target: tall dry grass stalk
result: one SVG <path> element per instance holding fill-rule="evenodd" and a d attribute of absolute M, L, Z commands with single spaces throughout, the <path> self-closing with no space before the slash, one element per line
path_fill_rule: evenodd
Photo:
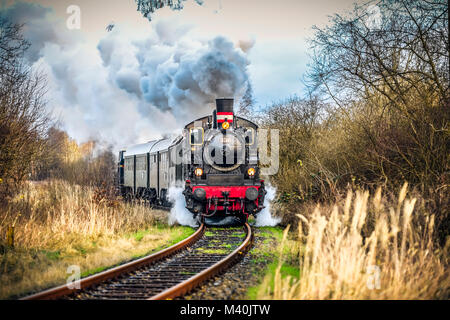
<path fill-rule="evenodd" d="M 444 249 L 436 248 L 433 242 L 434 215 L 419 217 L 415 216 L 414 207 L 416 199 L 406 199 L 407 183 L 400 190 L 397 204 L 388 209 L 379 188 L 369 202 L 369 192 L 349 192 L 344 203 L 335 205 L 331 210 L 331 214 L 325 215 L 326 208 L 317 207 L 309 218 L 299 214 L 298 244 L 300 274 L 298 281 L 288 277 L 282 279 L 280 270 L 283 260 L 281 256 L 275 275 L 273 291 L 268 285 L 269 281 L 265 281 L 265 294 L 260 298 L 282 299 L 446 299 L 450 297 L 450 278 L 448 268 L 448 246 Z"/>
<path fill-rule="evenodd" d="M 37 184 L 29 183 L 22 193 L 13 200 L 9 207 L 0 211 L 0 234 L 3 236 L 9 226 L 14 226 L 16 244 L 21 247 L 45 248 L 62 247 L 61 242 L 71 242 L 71 238 L 86 237 L 110 236 L 118 233 L 131 232 L 148 227 L 154 222 L 155 216 L 148 207 L 136 205 L 130 205 L 120 202 L 111 202 L 96 198 L 93 188 L 74 185 L 61 181 L 50 181 Z"/>

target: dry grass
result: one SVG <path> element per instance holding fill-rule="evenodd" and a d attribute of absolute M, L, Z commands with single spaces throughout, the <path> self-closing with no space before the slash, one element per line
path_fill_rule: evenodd
<path fill-rule="evenodd" d="M 414 210 L 416 199 L 406 199 L 407 184 L 400 191 L 397 204 L 388 206 L 379 189 L 369 202 L 369 192 L 348 193 L 346 200 L 329 208 L 322 208 L 318 206 L 308 218 L 299 214 L 298 240 L 292 250 L 297 252 L 300 272 L 298 280 L 291 277 L 282 277 L 280 270 L 286 258 L 281 249 L 279 264 L 274 276 L 273 286 L 269 285 L 271 278 L 266 276 L 259 298 L 273 299 L 450 299 L 450 275 L 448 269 L 448 243 L 444 250 L 437 248 L 433 242 L 434 215 L 417 216 Z M 282 242 L 286 242 L 287 229 Z"/>
<path fill-rule="evenodd" d="M 16 245 L 23 247 L 44 248 L 63 247 L 72 246 L 75 237 L 93 237 L 113 235 L 119 232 L 132 232 L 147 227 L 155 222 L 155 217 L 147 207 L 127 204 L 118 201 L 98 198 L 93 188 L 69 184 L 63 181 L 50 181 L 39 183 L 29 183 L 22 193 L 15 197 L 9 207 L 0 212 L 0 234 L 5 234 L 7 226 L 15 226 Z"/>
<path fill-rule="evenodd" d="M 186 237 L 193 230 L 189 228 L 175 227 L 170 228 L 161 224 L 167 213 L 154 211 L 144 206 L 127 204 L 109 199 L 100 199 L 93 189 L 86 187 L 74 186 L 62 181 L 53 181 L 37 184 L 29 184 L 23 193 L 15 198 L 8 208 L 0 209 L 0 233 L 2 242 L 9 226 L 15 226 L 15 248 L 10 248 L 0 241 L 0 299 L 17 296 L 32 291 L 64 283 L 68 276 L 67 269 L 70 265 L 78 265 L 83 275 L 120 263 L 135 257 L 144 255 L 162 246 L 167 246 L 169 242 Z"/>

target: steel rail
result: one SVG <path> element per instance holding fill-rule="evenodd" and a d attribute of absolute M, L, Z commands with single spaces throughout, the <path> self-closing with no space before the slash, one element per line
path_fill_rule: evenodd
<path fill-rule="evenodd" d="M 113 268 L 91 276 L 82 279 L 77 282 L 71 283 L 74 287 L 76 284 L 78 288 L 71 288 L 66 284 L 31 295 L 22 298 L 19 300 L 48 300 L 55 299 L 72 294 L 78 291 L 117 277 L 125 273 L 128 273 L 140 268 L 140 267 L 154 263 L 170 256 L 186 248 L 194 243 L 203 236 L 205 229 L 205 225 L 201 224 L 194 234 L 183 240 L 167 248 L 153 254 L 144 257 Z"/>
<path fill-rule="evenodd" d="M 183 295 L 187 293 L 205 281 L 218 274 L 225 270 L 241 256 L 247 252 L 250 248 L 252 244 L 253 238 L 252 230 L 248 223 L 244 225 L 247 234 L 245 239 L 241 245 L 225 258 L 206 269 L 186 280 L 156 295 L 149 298 L 148 300 L 163 300 L 172 299 Z"/>

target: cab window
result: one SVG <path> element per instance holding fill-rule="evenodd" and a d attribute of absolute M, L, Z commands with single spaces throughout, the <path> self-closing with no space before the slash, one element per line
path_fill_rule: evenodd
<path fill-rule="evenodd" d="M 200 127 L 195 127 L 190 129 L 190 144 L 193 145 L 201 145 L 203 144 L 204 136 L 204 129 Z"/>
<path fill-rule="evenodd" d="M 245 133 L 245 141 L 246 145 L 253 145 L 254 141 L 254 136 L 255 130 L 253 128 L 249 127 L 247 127 Z"/>

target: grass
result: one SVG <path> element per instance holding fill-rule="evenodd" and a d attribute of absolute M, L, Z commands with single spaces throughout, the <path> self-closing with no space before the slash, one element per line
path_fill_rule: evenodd
<path fill-rule="evenodd" d="M 261 294 L 262 296 L 264 291 L 267 287 L 271 288 L 269 290 L 273 291 L 274 285 L 275 275 L 277 272 L 278 263 L 275 261 L 270 263 L 265 270 L 265 277 L 270 280 L 268 283 L 264 282 L 256 286 L 250 287 L 247 292 L 248 299 L 253 300 L 261 299 Z M 298 266 L 289 265 L 284 263 L 279 271 L 282 279 L 285 279 L 286 277 L 290 277 L 290 279 L 298 279 L 300 272 Z"/>
<path fill-rule="evenodd" d="M 264 265 L 263 269 L 257 268 L 256 274 L 258 278 L 259 284 L 255 286 L 248 288 L 247 293 L 247 298 L 253 300 L 258 298 L 258 293 L 261 289 L 261 283 L 266 275 L 270 274 L 277 264 L 277 257 L 278 255 L 277 244 L 281 243 L 283 231 L 280 227 L 259 227 L 254 229 L 255 231 L 255 236 L 260 239 L 260 244 L 251 249 L 252 257 L 250 263 L 255 266 L 262 264 Z"/>
<path fill-rule="evenodd" d="M 152 236 L 144 236 L 139 242 L 133 237 L 119 234 L 113 237 L 107 237 L 98 240 L 99 243 L 95 245 L 86 241 L 83 248 L 78 246 L 77 250 L 71 251 L 62 248 L 58 251 L 37 250 L 33 248 L 20 248 L 10 249 L 1 255 L 0 298 L 6 298 L 18 296 L 24 293 L 42 289 L 64 283 L 68 276 L 67 270 L 72 264 L 80 267 L 82 277 L 94 274 L 131 260 L 139 258 L 162 249 L 190 235 L 194 230 L 187 227 L 168 227 L 164 229 L 149 228 L 142 232 Z"/>
<path fill-rule="evenodd" d="M 276 268 L 271 264 L 262 284 L 257 288 L 252 288 L 249 295 L 259 299 L 437 299 L 450 299 L 450 275 L 448 269 L 449 241 L 444 249 L 437 246 L 433 243 L 434 214 L 418 214 L 414 209 L 416 198 L 406 199 L 407 184 L 401 190 L 396 203 L 383 199 L 381 189 L 377 190 L 369 202 L 369 192 L 359 191 L 355 194 L 349 192 L 345 201 L 328 206 L 318 206 L 306 219 L 305 214 L 297 214 L 300 221 L 296 240 L 289 240 L 287 228 L 280 245 Z M 298 265 L 291 266 L 296 260 Z"/>
<path fill-rule="evenodd" d="M 267 285 L 272 291 L 274 287 L 274 277 L 278 267 L 280 255 L 283 255 L 289 257 L 289 259 L 285 259 L 285 263 L 280 267 L 280 274 L 283 279 L 289 276 L 298 280 L 300 272 L 297 264 L 294 263 L 295 257 L 295 247 L 291 239 L 285 239 L 284 241 L 292 244 L 280 246 L 283 241 L 283 230 L 279 227 L 261 227 L 256 229 L 258 233 L 258 236 L 262 238 L 262 246 L 251 250 L 256 257 L 251 262 L 256 264 L 269 261 L 260 274 L 258 285 L 248 288 L 247 293 L 247 298 L 251 300 L 260 299 L 264 291 Z M 274 246 L 274 240 L 277 245 Z M 266 284 L 267 278 L 269 282 Z M 288 234 L 286 230 L 286 237 Z"/>
<path fill-rule="evenodd" d="M 251 263 L 255 266 L 262 262 L 271 261 L 262 273 L 260 285 L 248 289 L 248 298 L 253 299 L 448 299 L 450 295 L 450 278 L 448 269 L 449 243 L 443 248 L 437 246 L 433 240 L 434 215 L 415 208 L 416 198 L 407 199 L 407 185 L 401 189 L 397 201 L 383 197 L 381 188 L 371 197 L 365 191 L 349 192 L 347 198 L 330 205 L 318 205 L 310 212 L 297 212 L 299 230 L 292 230 L 269 227 L 257 228 L 257 234 L 261 241 L 261 245 L 252 250 L 253 257 Z M 30 184 L 23 194 L 18 196 L 9 207 L 0 209 L 0 228 L 2 238 L 9 226 L 15 227 L 15 248 L 8 247 L 5 242 L 0 242 L 0 299 L 11 298 L 66 282 L 68 268 L 72 265 L 79 265 L 82 276 L 88 276 L 132 259 L 138 258 L 166 247 L 192 234 L 194 230 L 187 227 L 169 227 L 163 223 L 163 213 L 138 205 L 129 205 L 95 200 L 93 190 L 57 181 L 40 184 Z M 274 241 L 281 245 L 274 247 Z"/>
<path fill-rule="evenodd" d="M 212 254 L 225 254 L 229 253 L 229 251 L 224 249 L 210 249 L 202 248 L 198 248 L 195 250 L 203 253 Z"/>
<path fill-rule="evenodd" d="M 166 212 L 155 211 L 140 205 L 130 205 L 119 202 L 113 203 L 95 197 L 95 191 L 90 188 L 70 185 L 60 181 L 52 181 L 44 183 L 30 185 L 6 208 L 0 209 L 0 234 L 2 238 L 9 226 L 14 226 L 15 236 L 15 248 L 8 247 L 5 242 L 0 242 L 0 299 L 11 298 L 64 283 L 69 275 L 67 271 L 70 265 L 79 265 L 82 276 L 90 275 L 133 259 L 141 257 L 171 245 L 192 234 L 194 230 L 188 227 L 171 227 L 163 223 Z"/>

